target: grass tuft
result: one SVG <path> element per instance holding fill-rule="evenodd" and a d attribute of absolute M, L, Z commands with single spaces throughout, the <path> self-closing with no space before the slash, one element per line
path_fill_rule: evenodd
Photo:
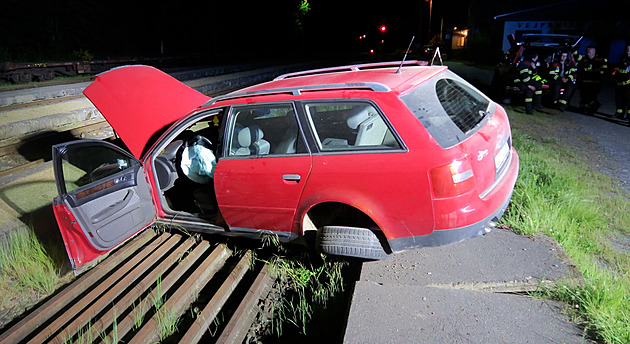
<path fill-rule="evenodd" d="M 343 291 L 342 269 L 348 262 L 341 260 L 331 260 L 322 254 L 314 259 L 305 250 L 300 254 L 290 253 L 288 248 L 281 244 L 277 237 L 273 235 L 262 236 L 261 249 L 274 252 L 266 259 L 261 258 L 257 254 L 253 255 L 253 259 L 269 264 L 270 270 L 276 278 L 275 290 L 277 294 L 268 311 L 269 315 L 266 332 L 271 332 L 280 337 L 286 324 L 293 326 L 302 334 L 306 334 L 308 325 L 318 307 L 325 308 L 329 300 Z"/>
<path fill-rule="evenodd" d="M 7 240 L 0 242 L 0 271 L 1 279 L 10 285 L 12 281 L 22 288 L 29 288 L 45 295 L 53 292 L 59 277 L 59 270 L 56 268 L 53 260 L 31 230 L 21 232 L 13 232 L 9 234 Z"/>
<path fill-rule="evenodd" d="M 288 259 L 281 257 L 276 257 L 269 262 L 271 269 L 277 278 L 277 282 L 280 286 L 279 290 L 282 294 L 278 303 L 274 304 L 275 308 L 273 312 L 275 316 L 273 328 L 279 337 L 282 333 L 282 326 L 287 323 L 297 327 L 302 333 L 306 335 L 306 328 L 313 314 L 313 306 L 319 306 L 326 307 L 328 300 L 343 290 L 343 283 L 341 271 L 346 262 L 342 261 L 328 261 L 325 256 L 321 254 L 322 260 L 320 264 L 307 261 L 302 261 L 294 258 Z"/>

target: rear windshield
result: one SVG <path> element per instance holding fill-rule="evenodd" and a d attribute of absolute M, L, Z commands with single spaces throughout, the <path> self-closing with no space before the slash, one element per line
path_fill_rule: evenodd
<path fill-rule="evenodd" d="M 468 83 L 450 71 L 446 71 L 439 76 L 423 83 L 405 95 L 400 98 L 442 147 L 447 148 L 455 145 L 474 134 L 494 111 L 494 103 Z"/>

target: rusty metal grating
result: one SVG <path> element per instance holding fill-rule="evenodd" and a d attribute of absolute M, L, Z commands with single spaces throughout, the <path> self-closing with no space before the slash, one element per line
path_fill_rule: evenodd
<path fill-rule="evenodd" d="M 85 343 L 100 342 L 153 343 L 162 341 L 188 343 L 208 342 L 223 343 L 239 343 L 243 341 L 255 317 L 257 302 L 269 292 L 273 282 L 267 271 L 267 266 L 255 262 L 250 251 L 235 253 L 224 244 L 213 244 L 207 241 L 170 233 L 159 234 L 152 230 L 147 230 L 31 311 L 20 321 L 0 335 L 0 343 Z"/>

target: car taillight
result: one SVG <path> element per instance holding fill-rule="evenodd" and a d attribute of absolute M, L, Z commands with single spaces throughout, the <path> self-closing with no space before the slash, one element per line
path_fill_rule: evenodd
<path fill-rule="evenodd" d="M 476 185 L 472 167 L 467 158 L 455 160 L 449 164 L 437 167 L 430 170 L 430 176 L 434 198 L 446 198 L 461 195 L 474 189 Z"/>

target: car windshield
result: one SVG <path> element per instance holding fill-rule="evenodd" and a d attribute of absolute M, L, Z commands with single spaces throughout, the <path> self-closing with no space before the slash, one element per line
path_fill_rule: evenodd
<path fill-rule="evenodd" d="M 400 98 L 442 147 L 446 148 L 451 147 L 463 141 L 476 132 L 483 123 L 494 111 L 494 103 L 468 83 L 450 71 L 446 71 L 438 77 L 425 82 Z"/>

